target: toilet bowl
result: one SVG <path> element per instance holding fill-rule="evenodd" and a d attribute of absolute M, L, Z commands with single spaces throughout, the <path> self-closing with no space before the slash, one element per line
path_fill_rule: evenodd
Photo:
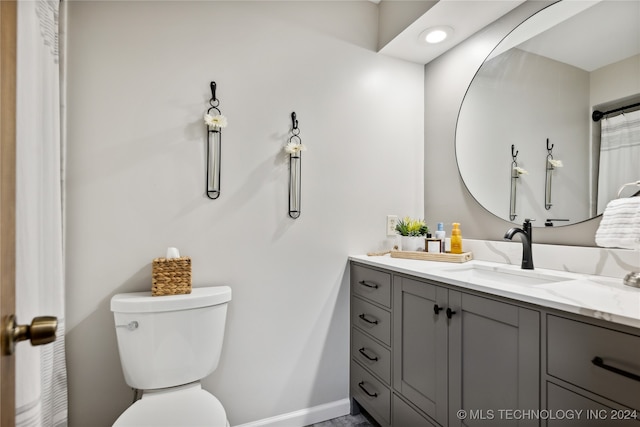
<path fill-rule="evenodd" d="M 212 373 L 217 367 L 221 353 L 228 302 L 231 298 L 231 289 L 225 285 L 216 287 L 194 288 L 190 294 L 153 297 L 150 292 L 141 292 L 117 294 L 111 298 L 111 310 L 114 314 L 119 353 L 126 384 L 141 391 L 143 396 L 122 413 L 113 425 L 118 427 L 149 426 L 178 426 L 182 427 L 199 426 L 222 427 L 228 426 L 225 410 L 217 398 L 202 388 L 200 380 Z"/>
<path fill-rule="evenodd" d="M 217 398 L 201 388 L 200 382 L 168 389 L 145 391 L 142 398 L 129 407 L 116 421 L 112 426 L 116 427 L 173 427 L 190 426 L 225 427 L 229 426 L 224 408 Z"/>

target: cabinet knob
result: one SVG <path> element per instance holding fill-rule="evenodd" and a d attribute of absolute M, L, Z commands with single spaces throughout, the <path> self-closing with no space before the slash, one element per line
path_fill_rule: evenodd
<path fill-rule="evenodd" d="M 435 314 L 438 315 L 441 310 L 443 310 L 443 307 L 441 307 L 437 304 L 434 304 L 434 305 L 433 309 Z"/>
<path fill-rule="evenodd" d="M 456 311 L 452 310 L 450 309 L 452 308 L 447 308 L 446 311 L 447 318 L 450 319 L 452 318 L 453 314 L 456 314 Z"/>

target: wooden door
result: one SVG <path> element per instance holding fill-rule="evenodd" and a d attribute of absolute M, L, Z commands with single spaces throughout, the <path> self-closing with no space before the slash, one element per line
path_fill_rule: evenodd
<path fill-rule="evenodd" d="M 16 15 L 17 5 L 15 0 L 0 0 L 0 7 L 0 319 L 3 326 L 7 317 L 15 312 L 15 176 L 16 98 Z M 6 356 L 0 353 L 0 427 L 10 427 L 15 425 L 15 368 L 13 355 Z"/>

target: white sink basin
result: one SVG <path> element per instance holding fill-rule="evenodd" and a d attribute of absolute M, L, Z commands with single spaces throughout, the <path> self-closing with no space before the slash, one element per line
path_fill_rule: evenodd
<path fill-rule="evenodd" d="M 480 284 L 489 283 L 496 285 L 534 286 L 573 280 L 576 279 L 568 275 L 549 273 L 548 271 L 542 272 L 535 270 L 525 270 L 512 266 L 497 266 L 481 264 L 470 264 L 439 270 L 435 273 L 440 276 L 469 283 L 476 283 Z"/>

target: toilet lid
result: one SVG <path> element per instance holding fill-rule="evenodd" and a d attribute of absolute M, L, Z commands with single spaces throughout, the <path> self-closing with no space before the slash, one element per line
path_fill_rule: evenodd
<path fill-rule="evenodd" d="M 171 389 L 161 391 L 145 392 L 142 398 L 129 407 L 114 423 L 113 427 L 141 427 L 145 426 L 154 427 L 184 427 L 191 426 L 224 427 L 228 426 L 225 411 L 222 405 L 216 397 L 204 390 L 198 384 L 187 388 L 182 388 L 176 391 Z"/>

